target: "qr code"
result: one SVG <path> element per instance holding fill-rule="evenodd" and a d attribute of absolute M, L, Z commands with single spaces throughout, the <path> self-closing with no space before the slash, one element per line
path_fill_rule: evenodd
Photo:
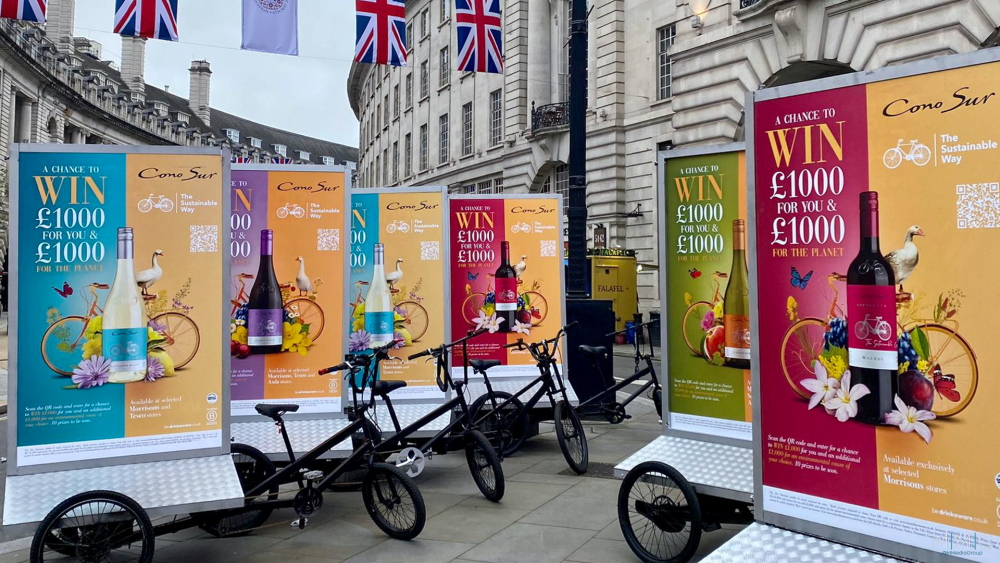
<path fill-rule="evenodd" d="M 540 243 L 540 253 L 541 257 L 555 257 L 557 248 L 556 241 L 552 240 L 541 240 Z"/>
<path fill-rule="evenodd" d="M 317 251 L 328 251 L 335 252 L 340 250 L 341 246 L 341 233 L 340 229 L 318 229 L 318 246 Z"/>
<path fill-rule="evenodd" d="M 957 185 L 957 227 L 961 229 L 984 228 L 1000 228 L 1000 183 L 993 183 L 965 184 Z"/>
<path fill-rule="evenodd" d="M 190 252 L 195 253 L 213 253 L 218 252 L 219 233 L 219 229 L 217 225 L 190 225 Z"/>
<path fill-rule="evenodd" d="M 421 241 L 421 261 L 436 261 L 440 260 L 440 241 Z"/>

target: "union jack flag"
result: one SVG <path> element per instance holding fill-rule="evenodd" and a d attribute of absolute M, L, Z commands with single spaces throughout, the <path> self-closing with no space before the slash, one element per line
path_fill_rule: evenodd
<path fill-rule="evenodd" d="M 46 19 L 47 0 L 0 0 L 0 18 L 16 19 L 31 22 L 40 23 L 44 23 Z"/>
<path fill-rule="evenodd" d="M 356 0 L 357 21 L 356 19 L 357 34 L 355 62 L 384 65 L 405 66 L 407 59 L 405 13 L 405 0 Z"/>
<path fill-rule="evenodd" d="M 231 160 L 233 164 L 244 164 L 255 163 L 256 159 L 253 157 L 243 157 L 231 156 Z"/>
<path fill-rule="evenodd" d="M 116 0 L 116 10 L 114 22 L 114 32 L 119 34 L 172 41 L 178 41 L 177 11 L 178 0 Z"/>
<path fill-rule="evenodd" d="M 271 162 L 274 164 L 292 164 L 293 160 L 288 158 L 277 156 L 273 157 L 272 156 Z"/>
<path fill-rule="evenodd" d="M 457 27 L 459 71 L 472 72 L 503 73 L 503 54 L 501 9 L 499 0 L 456 0 L 455 16 Z"/>

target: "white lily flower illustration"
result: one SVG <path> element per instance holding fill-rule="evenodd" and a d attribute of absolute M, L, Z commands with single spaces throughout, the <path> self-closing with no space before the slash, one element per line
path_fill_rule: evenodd
<path fill-rule="evenodd" d="M 531 334 L 530 333 L 530 327 L 531 327 L 530 323 L 522 323 L 519 321 L 515 321 L 513 328 L 515 332 L 527 335 Z"/>
<path fill-rule="evenodd" d="M 924 421 L 936 419 L 936 414 L 932 412 L 924 410 L 919 410 L 911 406 L 907 406 L 897 394 L 894 399 L 897 409 L 885 415 L 886 423 L 898 426 L 902 432 L 906 433 L 915 432 L 929 444 L 931 440 L 932 435 L 931 431 Z"/>
<path fill-rule="evenodd" d="M 813 365 L 815 375 L 815 379 L 809 379 L 801 380 L 800 384 L 808 390 L 813 393 L 808 406 L 810 410 L 821 403 L 825 404 L 835 396 L 840 387 L 840 380 L 832 377 L 828 377 L 828 373 L 825 367 L 817 359 Z"/>
<path fill-rule="evenodd" d="M 863 384 L 859 384 L 852 387 L 850 384 L 850 372 L 846 371 L 842 377 L 840 383 L 841 387 L 836 392 L 835 396 L 826 402 L 825 406 L 835 412 L 837 418 L 840 422 L 844 422 L 856 416 L 858 412 L 858 405 L 857 401 L 870 393 L 870 389 Z"/>

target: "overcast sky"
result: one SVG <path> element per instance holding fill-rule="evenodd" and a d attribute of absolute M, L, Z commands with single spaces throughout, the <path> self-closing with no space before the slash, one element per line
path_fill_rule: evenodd
<path fill-rule="evenodd" d="M 299 0 L 299 57 L 265 54 L 240 50 L 242 0 L 180 0 L 178 8 L 179 42 L 147 40 L 145 67 L 146 82 L 159 87 L 169 84 L 171 93 L 188 97 L 190 61 L 200 59 L 210 60 L 212 71 L 211 106 L 277 128 L 357 147 L 358 143 L 358 124 L 347 99 L 346 82 L 354 52 L 355 18 L 352 0 Z M 121 38 L 112 32 L 115 0 L 76 0 L 76 35 L 95 39 L 103 45 L 102 57 L 120 64 Z"/>

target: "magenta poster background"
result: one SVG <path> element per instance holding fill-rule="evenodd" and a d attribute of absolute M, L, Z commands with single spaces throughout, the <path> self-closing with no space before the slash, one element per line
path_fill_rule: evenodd
<path fill-rule="evenodd" d="M 260 248 L 260 229 L 266 228 L 268 209 L 268 171 L 239 171 L 233 170 L 231 174 L 231 209 L 234 216 L 249 215 L 250 228 L 245 230 L 240 228 L 240 221 L 235 222 L 230 244 L 245 248 L 249 244 L 249 253 L 247 257 L 234 256 L 231 248 L 231 277 L 234 281 L 239 274 L 248 274 L 254 277 L 257 273 Z M 244 359 L 233 356 L 231 362 L 231 401 L 249 401 L 264 397 L 265 377 L 265 355 L 252 355 Z M 233 296 L 238 291 L 238 287 L 233 280 L 231 290 Z"/>

